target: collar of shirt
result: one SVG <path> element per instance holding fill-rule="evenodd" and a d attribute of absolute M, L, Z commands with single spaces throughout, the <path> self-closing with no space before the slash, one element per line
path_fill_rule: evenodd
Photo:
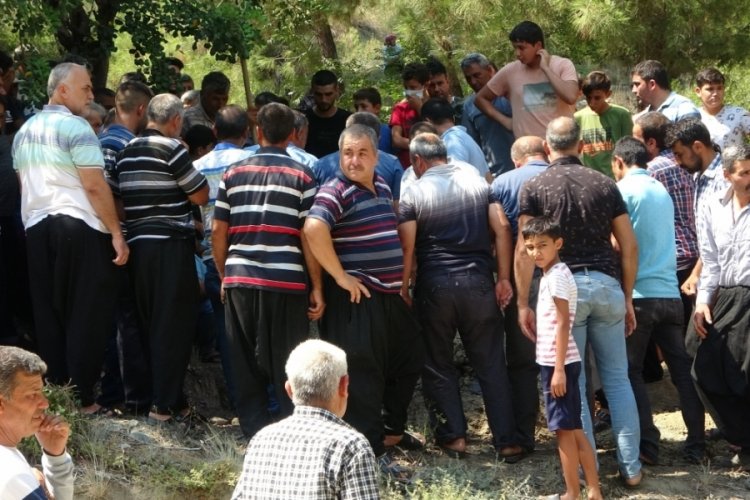
<path fill-rule="evenodd" d="M 666 108 L 667 108 L 674 102 L 676 94 L 673 90 L 665 100 L 655 111 L 660 111 Z M 653 110 L 653 106 L 649 106 L 649 110 Z"/>
<path fill-rule="evenodd" d="M 43 106 L 43 112 L 54 112 L 72 115 L 72 113 L 66 106 L 62 105 L 47 104 Z"/>
<path fill-rule="evenodd" d="M 647 170 L 643 168 L 635 167 L 637 168 L 633 168 L 629 169 L 624 178 L 626 177 L 642 175 L 641 176 L 651 177 Z"/>
<path fill-rule="evenodd" d="M 319 407 L 311 406 L 299 405 L 294 407 L 294 416 L 314 417 L 337 422 L 342 422 L 342 420 L 332 412 L 326 409 Z"/>
<path fill-rule="evenodd" d="M 521 168 L 528 166 L 537 166 L 548 167 L 549 165 L 550 164 L 543 160 L 534 160 L 532 159 L 525 163 Z"/>
<path fill-rule="evenodd" d="M 665 148 L 659 152 L 658 156 L 669 158 L 669 159 L 674 161 L 675 157 L 673 151 L 669 148 Z"/>
<path fill-rule="evenodd" d="M 278 154 L 282 155 L 289 156 L 288 152 L 284 148 L 280 148 L 276 146 L 262 146 L 256 150 L 256 154 Z"/>
<path fill-rule="evenodd" d="M 166 137 L 163 133 L 156 129 L 154 129 L 148 128 L 150 129 L 146 129 L 142 132 L 141 137 L 158 136 Z"/>
<path fill-rule="evenodd" d="M 713 178 L 718 176 L 716 175 L 722 175 L 720 168 L 721 164 L 721 156 L 718 152 L 705 171 L 701 174 L 698 175 Z"/>
<path fill-rule="evenodd" d="M 336 172 L 335 177 L 342 181 L 348 186 L 354 186 L 361 190 L 368 192 L 372 194 L 372 191 L 360 184 L 352 181 L 346 177 L 340 167 Z M 377 197 L 385 197 L 386 195 L 384 192 L 383 194 L 381 188 L 378 183 L 385 184 L 385 181 L 375 171 L 373 180 L 375 192 Z"/>
<path fill-rule="evenodd" d="M 214 151 L 228 150 L 235 149 L 241 149 L 240 147 L 234 144 L 227 142 L 220 142 L 214 147 Z"/>
<path fill-rule="evenodd" d="M 576 156 L 562 156 L 553 161 L 548 166 L 551 167 L 562 165 L 583 165 L 580 159 Z"/>

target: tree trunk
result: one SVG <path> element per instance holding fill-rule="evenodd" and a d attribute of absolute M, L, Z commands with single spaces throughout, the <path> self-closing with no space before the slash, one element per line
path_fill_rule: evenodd
<path fill-rule="evenodd" d="M 109 59 L 114 43 L 114 20 L 120 5 L 120 0 L 96 0 L 96 19 L 92 19 L 82 6 L 75 8 L 57 31 L 56 38 L 68 56 L 76 56 L 84 58 L 90 66 L 92 73 L 92 84 L 94 88 L 105 87 L 107 81 L 109 65 Z"/>
<path fill-rule="evenodd" d="M 314 20 L 314 28 L 316 37 L 320 46 L 322 55 L 327 59 L 338 60 L 337 50 L 330 25 L 326 17 L 321 15 Z"/>

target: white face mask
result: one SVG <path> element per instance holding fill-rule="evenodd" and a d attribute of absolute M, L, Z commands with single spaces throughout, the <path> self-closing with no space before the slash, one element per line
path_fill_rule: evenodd
<path fill-rule="evenodd" d="M 424 90 L 412 90 L 406 89 L 403 93 L 405 97 L 407 97 L 414 96 L 419 98 L 423 98 L 424 92 Z"/>

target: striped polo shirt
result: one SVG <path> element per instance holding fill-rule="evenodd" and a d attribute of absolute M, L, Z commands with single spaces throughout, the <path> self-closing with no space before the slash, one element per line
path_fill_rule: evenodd
<path fill-rule="evenodd" d="M 403 254 L 397 231 L 397 219 L 392 206 L 392 196 L 389 188 L 381 176 L 375 175 L 375 193 L 361 187 L 347 179 L 342 173 L 338 172 L 335 177 L 320 188 L 309 215 L 326 223 L 330 229 L 334 247 L 342 266 L 348 273 L 361 279 L 369 288 L 386 293 L 399 293 L 402 284 Z"/>
<path fill-rule="evenodd" d="M 282 148 L 262 147 L 254 155 L 227 168 L 219 187 L 214 212 L 214 220 L 229 223 L 229 245 L 225 268 L 224 288 L 244 287 L 284 293 L 305 293 L 307 289 L 307 278 L 301 246 L 300 231 L 315 196 L 316 186 L 312 172 L 309 168 L 291 159 Z"/>
<path fill-rule="evenodd" d="M 101 148 L 96 136 L 90 126 L 83 118 L 73 115 L 67 107 L 60 105 L 45 105 L 42 111 L 27 121 L 15 136 L 12 151 L 14 165 L 21 182 L 21 214 L 26 230 L 50 215 L 67 215 L 83 221 L 90 227 L 103 233 L 109 233 L 89 201 L 77 170 L 84 168 L 102 169 L 104 164 Z"/>
<path fill-rule="evenodd" d="M 200 190 L 206 183 L 205 177 L 194 168 L 187 150 L 178 139 L 166 137 L 157 130 L 147 129 L 142 136 L 135 138 L 123 149 L 118 158 L 114 179 L 118 184 L 126 215 L 126 224 L 129 243 L 141 239 L 194 238 L 195 229 L 188 195 Z"/>
<path fill-rule="evenodd" d="M 112 190 L 115 195 L 119 194 L 117 183 L 113 179 L 113 173 L 116 166 L 117 154 L 122 151 L 131 140 L 135 138 L 135 134 L 126 127 L 120 124 L 111 124 L 107 129 L 100 133 L 98 137 L 104 157 L 104 165 L 105 175 Z"/>

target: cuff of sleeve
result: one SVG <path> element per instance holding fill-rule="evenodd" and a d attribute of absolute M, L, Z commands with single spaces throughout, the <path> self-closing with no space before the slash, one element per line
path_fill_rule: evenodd
<path fill-rule="evenodd" d="M 43 451 L 42 464 L 45 465 L 45 462 L 50 466 L 62 465 L 72 460 L 72 458 L 66 450 L 61 455 L 57 456 L 50 455 L 45 451 Z"/>
<path fill-rule="evenodd" d="M 710 304 L 711 300 L 711 295 L 709 291 L 699 289 L 697 293 L 696 300 L 696 304 Z"/>

